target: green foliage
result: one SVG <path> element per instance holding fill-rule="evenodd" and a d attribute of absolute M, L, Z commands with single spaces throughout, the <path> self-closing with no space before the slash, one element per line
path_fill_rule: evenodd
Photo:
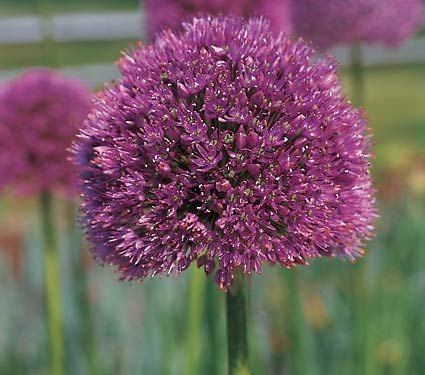
<path fill-rule="evenodd" d="M 33 44 L 1 45 L 2 55 L 0 61 L 0 69 L 12 69 L 43 65 L 54 66 L 69 66 L 86 64 L 109 63 L 112 65 L 114 61 L 118 60 L 120 56 L 120 51 L 127 49 L 135 41 L 131 40 L 119 40 L 117 41 L 78 41 L 63 43 L 55 43 L 51 59 L 46 62 L 45 50 L 42 44 Z"/>
<path fill-rule="evenodd" d="M 76 12 L 99 11 L 115 11 L 136 10 L 139 5 L 139 0 L 50 0 L 53 12 Z M 40 0 L 2 0 L 0 3 L 0 15 L 4 16 L 9 15 L 14 15 L 12 16 L 32 14 L 37 11 Z"/>
<path fill-rule="evenodd" d="M 85 374 L 89 364 L 85 362 L 87 345 L 81 345 L 81 338 L 90 339 L 96 349 L 99 373 L 108 374 L 146 373 L 154 375 L 182 374 L 193 359 L 205 374 L 213 362 L 217 373 L 224 373 L 226 366 L 223 293 L 208 289 L 214 286 L 210 279 L 202 289 L 205 300 L 204 310 L 195 307 L 194 303 L 203 304 L 196 287 L 193 297 L 189 296 L 199 275 L 190 271 L 176 278 L 150 279 L 142 285 L 121 283 L 109 269 L 91 265 L 87 271 L 87 286 L 91 300 L 91 308 L 94 318 L 94 338 L 88 338 L 82 331 L 81 317 L 75 300 L 79 282 L 73 260 L 78 252 L 66 231 L 61 232 L 60 243 L 67 344 L 67 367 L 72 374 Z M 360 265 L 320 258 L 309 266 L 288 271 L 276 268 L 265 268 L 263 276 L 254 276 L 251 285 L 251 336 L 253 373 L 279 374 L 358 374 L 353 347 L 353 308 L 358 303 L 355 288 L 357 281 L 351 271 Z M 369 247 L 365 261 L 367 296 L 368 294 L 365 346 L 367 370 L 362 374 L 419 374 L 425 372 L 425 362 L 422 354 L 425 347 L 425 326 L 422 315 L 425 305 L 423 296 L 425 260 L 425 234 L 424 230 L 425 214 L 415 205 L 405 202 L 380 209 L 382 218 L 378 221 L 378 235 Z M 12 272 L 5 257 L 1 258 L 0 309 L 2 317 L 0 324 L 0 373 L 26 374 L 46 371 L 46 367 L 42 277 L 42 247 L 34 219 L 27 234 L 23 271 L 17 275 Z M 208 316 L 210 308 L 218 319 L 212 319 Z"/>

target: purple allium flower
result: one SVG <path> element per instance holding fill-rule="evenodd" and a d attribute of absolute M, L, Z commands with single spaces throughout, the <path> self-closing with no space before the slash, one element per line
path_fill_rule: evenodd
<path fill-rule="evenodd" d="M 11 187 L 19 193 L 24 195 L 37 194 L 46 189 L 58 190 L 67 194 L 71 194 L 76 191 L 76 180 L 75 167 L 69 159 L 67 148 L 69 148 L 77 131 L 90 109 L 91 103 L 91 95 L 87 88 L 77 81 L 62 76 L 54 71 L 45 69 L 33 69 L 27 71 L 20 76 L 4 84 L 0 89 L 0 188 Z"/>
<path fill-rule="evenodd" d="M 275 31 L 279 31 L 290 32 L 292 28 L 291 21 L 290 0 L 184 0 L 146 0 L 145 2 L 147 33 L 149 38 L 153 37 L 165 27 L 171 28 L 174 30 L 180 27 L 182 22 L 198 15 L 207 14 L 213 15 L 226 14 L 248 17 L 254 15 L 266 15 L 271 21 L 271 25 Z"/>
<path fill-rule="evenodd" d="M 293 25 L 296 33 L 315 42 L 320 47 L 327 48 L 337 44 L 361 42 L 372 43 L 380 43 L 392 46 L 398 44 L 416 32 L 421 25 L 423 10 L 421 0 L 323 0 L 319 1 L 313 0 L 294 0 L 292 4 Z"/>
<path fill-rule="evenodd" d="M 235 270 L 239 268 L 245 273 L 260 272 L 263 263 L 276 263 L 289 268 L 315 257 L 340 255 L 353 259 L 361 254 L 361 240 L 371 237 L 375 213 L 373 191 L 369 174 L 369 136 L 365 135 L 366 121 L 360 109 L 354 109 L 341 92 L 335 62 L 328 58 L 315 59 L 313 50 L 302 40 L 295 42 L 284 36 L 273 37 L 268 21 L 254 17 L 246 23 L 240 18 L 196 18 L 183 26 L 183 33 L 165 32 L 152 44 L 123 55 L 119 65 L 122 77 L 120 81 L 100 94 L 73 147 L 74 157 L 81 169 L 83 221 L 96 258 L 118 268 L 123 279 L 143 279 L 148 276 L 181 272 L 196 260 L 208 274 L 215 270 L 215 279 L 220 288 L 225 289 L 231 284 Z"/>

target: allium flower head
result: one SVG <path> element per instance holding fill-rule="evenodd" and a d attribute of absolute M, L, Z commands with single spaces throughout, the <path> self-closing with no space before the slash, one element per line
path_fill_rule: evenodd
<path fill-rule="evenodd" d="M 3 85 L 0 89 L 0 188 L 9 187 L 22 194 L 37 194 L 46 189 L 59 190 L 64 193 L 70 194 L 75 191 L 76 181 L 75 168 L 69 158 L 68 150 L 77 131 L 90 109 L 91 101 L 91 96 L 87 88 L 77 81 L 62 76 L 54 71 L 45 69 L 33 69 L 27 71 L 20 76 Z"/>
<path fill-rule="evenodd" d="M 326 48 L 339 44 L 360 42 L 385 44 L 391 46 L 398 44 L 416 32 L 421 25 L 423 13 L 421 0 L 300 0 L 292 1 L 293 24 L 296 33 L 314 42 L 321 47 Z"/>
<path fill-rule="evenodd" d="M 75 160 L 80 165 L 82 178 L 83 220 L 96 257 L 103 262 L 117 267 L 123 279 L 142 279 L 150 275 L 178 273 L 195 261 L 209 274 L 214 271 L 217 284 L 224 290 L 230 285 L 236 268 L 245 273 L 260 272 L 263 263 L 276 263 L 289 268 L 315 257 L 340 255 L 353 259 L 361 254 L 361 241 L 370 237 L 375 209 L 369 171 L 369 137 L 364 134 L 366 123 L 360 110 L 352 108 L 341 92 L 335 62 L 327 58 L 315 59 L 313 50 L 302 40 L 294 42 L 282 34 L 275 38 L 271 32 L 269 23 L 260 18 L 252 18 L 246 23 L 240 18 L 197 18 L 184 25 L 182 33 L 165 32 L 152 44 L 123 55 L 119 63 L 122 79 L 100 94 L 74 145 Z"/>
<path fill-rule="evenodd" d="M 188 20 L 194 16 L 203 15 L 219 15 L 223 14 L 248 17 L 255 15 L 265 15 L 270 19 L 272 28 L 276 31 L 290 32 L 292 28 L 291 21 L 290 5 L 290 0 L 185 0 L 146 0 L 145 3 L 147 34 L 150 39 L 166 27 L 175 30 L 179 28 L 182 22 Z"/>

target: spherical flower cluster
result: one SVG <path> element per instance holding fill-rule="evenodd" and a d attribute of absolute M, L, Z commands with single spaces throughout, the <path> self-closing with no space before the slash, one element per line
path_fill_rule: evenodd
<path fill-rule="evenodd" d="M 71 194 L 76 191 L 76 180 L 75 167 L 69 159 L 68 149 L 79 127 L 90 110 L 91 102 L 91 95 L 87 88 L 77 81 L 62 76 L 54 71 L 45 69 L 31 69 L 0 87 L 0 188 L 10 187 L 20 194 L 28 195 L 41 193 L 45 189 L 57 190 L 67 194 Z"/>
<path fill-rule="evenodd" d="M 328 48 L 338 44 L 360 42 L 385 44 L 391 46 L 398 44 L 413 34 L 421 25 L 423 13 L 421 0 L 323 0 L 319 1 L 313 0 L 297 0 L 292 2 L 292 15 L 294 28 L 296 33 L 312 41 L 322 48 Z"/>
<path fill-rule="evenodd" d="M 123 55 L 119 63 L 122 79 L 114 86 L 106 89 L 97 97 L 94 108 L 77 137 L 73 149 L 75 161 L 80 165 L 83 221 L 96 258 L 118 268 L 123 279 L 141 279 L 158 274 L 179 273 L 195 261 L 209 274 L 215 271 L 215 281 L 224 290 L 231 284 L 235 270 L 241 269 L 243 273 L 260 272 L 263 263 L 276 263 L 288 268 L 306 263 L 309 258 L 340 255 L 353 259 L 361 254 L 361 240 L 370 238 L 375 210 L 369 170 L 369 136 L 365 134 L 366 121 L 360 110 L 354 109 L 342 94 L 334 61 L 328 58 L 316 59 L 314 51 L 302 40 L 295 42 L 282 35 L 274 38 L 268 22 L 260 18 L 252 18 L 246 23 L 240 17 L 196 18 L 179 33 L 165 32 L 152 44 Z"/>
<path fill-rule="evenodd" d="M 145 0 L 147 36 L 151 38 L 166 27 L 176 30 L 180 27 L 182 22 L 188 20 L 194 16 L 211 14 L 212 15 L 229 14 L 247 17 L 254 15 L 263 15 L 268 17 L 271 21 L 272 26 L 275 31 L 291 32 L 292 27 L 290 13 L 290 0 L 230 0 Z"/>

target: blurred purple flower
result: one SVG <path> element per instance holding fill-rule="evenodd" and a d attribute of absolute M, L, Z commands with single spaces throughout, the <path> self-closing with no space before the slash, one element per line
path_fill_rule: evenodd
<path fill-rule="evenodd" d="M 274 31 L 290 32 L 292 28 L 289 5 L 291 0 L 184 0 L 146 0 L 145 3 L 147 34 L 149 38 L 152 38 L 164 28 L 170 28 L 174 30 L 180 27 L 183 21 L 189 21 L 193 16 L 206 15 L 230 15 L 247 17 L 255 15 L 263 15 L 269 18 Z"/>
<path fill-rule="evenodd" d="M 90 109 L 91 103 L 91 93 L 79 82 L 62 76 L 54 71 L 45 69 L 31 69 L 0 87 L 0 188 L 10 187 L 20 194 L 28 195 L 37 194 L 46 189 L 58 190 L 69 195 L 76 192 L 76 179 L 75 168 L 69 158 L 68 150 L 77 131 Z"/>
<path fill-rule="evenodd" d="M 360 42 L 385 44 L 391 46 L 399 44 L 417 31 L 423 19 L 423 7 L 420 0 L 293 0 L 292 5 L 292 20 L 295 32 L 323 48 L 328 48 L 338 44 Z"/>
<path fill-rule="evenodd" d="M 94 108 L 77 137 L 73 150 L 75 159 L 81 170 L 83 221 L 96 258 L 118 268 L 123 279 L 143 279 L 148 276 L 181 272 L 195 260 L 209 274 L 216 268 L 215 280 L 221 289 L 229 287 L 237 267 L 245 273 L 260 272 L 263 262 L 276 263 L 289 268 L 315 257 L 340 255 L 352 259 L 361 255 L 361 241 L 370 237 L 373 231 L 372 223 L 376 214 L 369 170 L 370 137 L 365 134 L 366 121 L 360 110 L 352 108 L 341 92 L 335 62 L 327 58 L 315 59 L 314 51 L 303 41 L 294 42 L 282 35 L 274 37 L 267 22 L 260 18 L 252 18 L 246 23 L 240 18 L 195 18 L 180 35 L 165 31 L 152 45 L 140 47 L 120 60 L 121 81 L 98 96 Z"/>

